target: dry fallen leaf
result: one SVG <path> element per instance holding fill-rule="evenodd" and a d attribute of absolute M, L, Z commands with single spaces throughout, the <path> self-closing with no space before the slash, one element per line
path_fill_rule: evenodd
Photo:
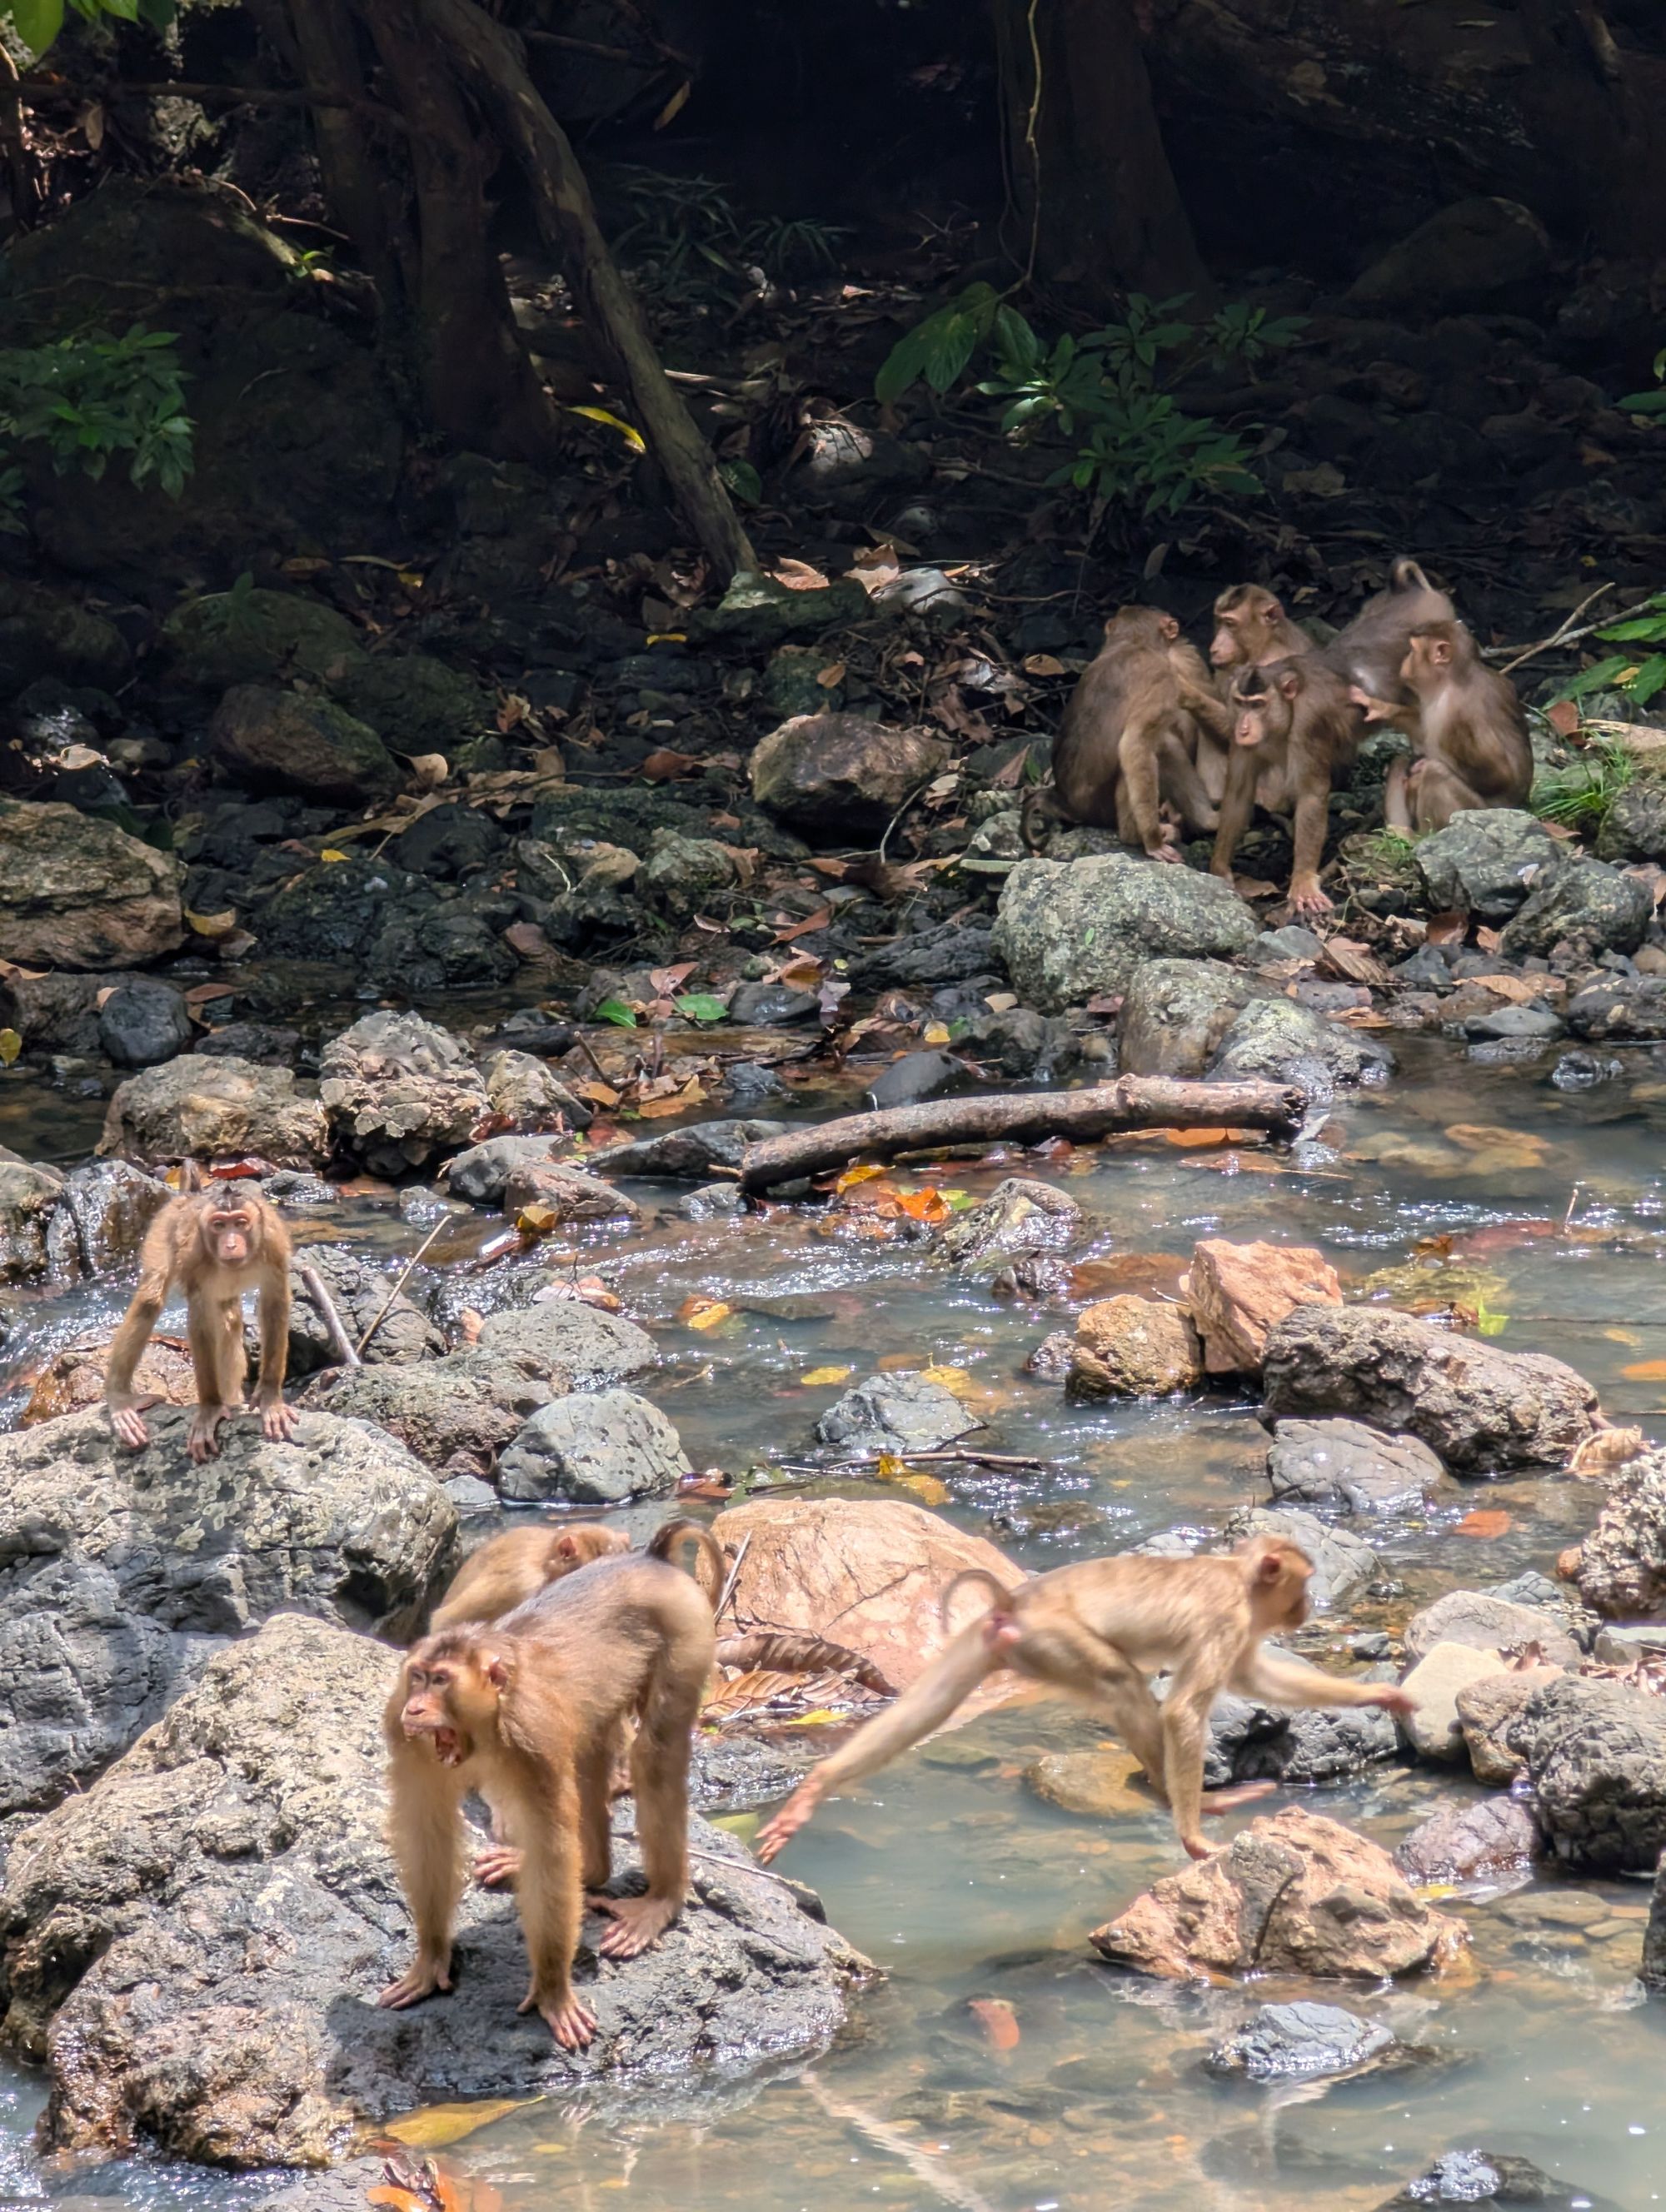
<path fill-rule="evenodd" d="M 418 2109 L 386 2124 L 382 2131 L 410 2148 L 426 2150 L 444 2148 L 460 2141 L 532 2100 L 501 2099 L 437 2104 Z"/>
<path fill-rule="evenodd" d="M 848 1380 L 854 1370 L 849 1366 L 829 1365 L 816 1368 L 807 1372 L 799 1379 L 803 1387 L 826 1387 L 837 1385 Z"/>
<path fill-rule="evenodd" d="M 690 775 L 702 771 L 705 764 L 700 757 L 669 748 L 659 748 L 648 755 L 641 763 L 637 772 L 646 780 L 657 782 Z"/>
<path fill-rule="evenodd" d="M 1657 1382 L 1666 1381 L 1666 1359 L 1657 1358 L 1627 1365 L 1620 1370 L 1623 1378 L 1633 1381 Z"/>
<path fill-rule="evenodd" d="M 717 1327 L 728 1319 L 735 1310 L 733 1305 L 722 1300 L 696 1295 L 685 1300 L 677 1311 L 677 1319 L 689 1328 L 703 1331 Z"/>
<path fill-rule="evenodd" d="M 1474 1509 L 1463 1516 L 1456 1524 L 1456 1533 L 1478 1538 L 1493 1539 L 1505 1534 L 1513 1524 L 1511 1516 L 1503 1509 Z"/>
<path fill-rule="evenodd" d="M 1646 1447 L 1641 1429 L 1616 1427 L 1596 1431 L 1582 1441 L 1571 1457 L 1567 1471 L 1573 1476 L 1597 1480 L 1641 1456 Z"/>

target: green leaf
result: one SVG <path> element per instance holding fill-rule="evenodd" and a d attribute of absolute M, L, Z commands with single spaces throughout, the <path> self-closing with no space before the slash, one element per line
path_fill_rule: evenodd
<path fill-rule="evenodd" d="M 751 462 L 741 458 L 722 460 L 719 465 L 719 477 L 735 497 L 750 505 L 757 505 L 762 499 L 763 489 L 758 471 Z"/>
<path fill-rule="evenodd" d="M 875 396 L 882 404 L 892 404 L 922 375 L 928 346 L 927 325 L 922 324 L 903 336 L 895 345 L 875 376 Z"/>
<path fill-rule="evenodd" d="M 636 1013 L 618 998 L 609 998 L 599 1004 L 594 1010 L 595 1018 L 623 1028 L 634 1029 L 638 1025 Z"/>
<path fill-rule="evenodd" d="M 971 314 L 956 311 L 933 335 L 927 351 L 923 374 L 929 386 L 939 394 L 945 393 L 958 381 L 969 363 L 978 340 L 978 330 Z"/>
<path fill-rule="evenodd" d="M 0 1066 L 9 1066 L 18 1058 L 22 1048 L 22 1041 L 19 1033 L 11 1028 L 0 1029 Z"/>
<path fill-rule="evenodd" d="M 1666 654 L 1657 654 L 1642 662 L 1634 677 L 1624 686 L 1626 696 L 1639 705 L 1648 704 L 1666 685 Z"/>
<path fill-rule="evenodd" d="M 727 1019 L 727 1009 L 722 1000 L 714 994 L 707 993 L 693 993 L 678 996 L 672 1000 L 677 1011 L 690 1019 L 700 1023 L 719 1023 Z"/>
<path fill-rule="evenodd" d="M 18 37 L 31 56 L 37 58 L 51 46 L 62 27 L 64 10 L 64 0 L 8 0 L 5 12 L 9 13 Z"/>
<path fill-rule="evenodd" d="M 995 310 L 994 335 L 1005 362 L 1021 375 L 1033 374 L 1042 358 L 1042 346 L 1038 337 L 1028 321 L 1016 311 L 1003 304 Z"/>
<path fill-rule="evenodd" d="M 1655 614 L 1628 620 L 1601 629 L 1597 633 L 1603 640 L 1614 642 L 1655 641 L 1666 637 L 1666 614 Z"/>
<path fill-rule="evenodd" d="M 1619 404 L 1626 410 L 1645 415 L 1666 414 L 1666 389 L 1624 396 Z"/>
<path fill-rule="evenodd" d="M 1615 678 L 1633 664 L 1631 656 L 1620 654 L 1607 657 L 1578 674 L 1566 685 L 1559 695 L 1559 699 L 1577 699 L 1590 693 L 1612 685 Z"/>

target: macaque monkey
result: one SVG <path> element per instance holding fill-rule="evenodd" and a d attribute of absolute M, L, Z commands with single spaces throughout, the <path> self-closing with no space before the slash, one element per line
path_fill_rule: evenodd
<path fill-rule="evenodd" d="M 1467 627 L 1455 618 L 1428 623 L 1411 633 L 1398 674 L 1406 698 L 1383 698 L 1359 686 L 1352 694 L 1370 722 L 1391 723 L 1405 730 L 1413 743 L 1414 758 L 1393 763 L 1384 787 L 1386 824 L 1408 835 L 1443 829 L 1457 811 L 1526 805 L 1533 778 L 1533 761 L 1519 697 L 1508 678 L 1486 665 Z"/>
<path fill-rule="evenodd" d="M 1218 671 L 1258 665 L 1316 652 L 1314 642 L 1286 614 L 1281 601 L 1269 590 L 1254 584 L 1239 584 L 1225 589 L 1214 602 L 1215 629 L 1209 651 L 1209 661 Z"/>
<path fill-rule="evenodd" d="M 1024 810 L 1025 840 L 1035 849 L 1043 811 L 1082 824 L 1114 829 L 1125 843 L 1140 846 L 1150 857 L 1177 863 L 1180 857 L 1162 814 L 1165 803 L 1181 823 L 1205 830 L 1215 827 L 1215 807 L 1195 765 L 1200 731 L 1186 695 L 1207 695 L 1207 673 L 1195 649 L 1182 639 L 1176 618 L 1157 609 L 1126 605 L 1107 620 L 1101 650 L 1079 678 L 1066 710 L 1054 755 L 1052 795 L 1033 792 Z"/>
<path fill-rule="evenodd" d="M 622 1731 L 633 1715 L 639 1723 L 629 1758 L 647 1895 L 587 1901 L 611 1917 L 599 1951 L 610 1958 L 629 1958 L 652 1948 L 680 1911 L 687 1890 L 687 1779 L 692 1734 L 715 1650 L 712 1605 L 689 1577 L 663 1561 L 637 1556 L 602 1558 L 551 1584 L 490 1626 L 466 1626 L 429 1636 L 407 1654 L 383 1717 L 389 1758 L 390 1832 L 416 1933 L 416 1954 L 410 1969 L 380 1993 L 379 2004 L 398 2009 L 451 1986 L 452 1925 L 465 1881 L 465 1796 L 477 1789 L 504 1817 L 520 1852 L 518 1902 L 531 1963 L 531 1983 L 521 2012 L 536 2008 L 567 2051 L 587 2047 L 596 2021 L 573 1990 L 570 1974 L 587 1893 L 611 1878 L 610 1784 Z"/>
<path fill-rule="evenodd" d="M 501 1618 L 545 1587 L 599 1559 L 630 1553 L 630 1539 L 623 1530 L 599 1522 L 575 1522 L 558 1527 L 542 1522 L 534 1527 L 508 1530 L 488 1540 L 465 1559 L 432 1615 L 429 1633 Z M 691 1520 L 676 1519 L 664 1523 L 645 1547 L 647 1556 L 676 1564 L 675 1553 L 690 1541 L 701 1546 L 700 1564 L 694 1576 L 714 1607 L 726 1572 L 720 1548 L 705 1527 Z"/>
<path fill-rule="evenodd" d="M 1292 816 L 1294 852 L 1288 902 L 1292 914 L 1323 914 L 1333 904 L 1318 883 L 1329 820 L 1329 799 L 1335 771 L 1351 763 L 1361 729 L 1346 684 L 1321 655 L 1310 653 L 1240 670 L 1233 684 L 1234 744 L 1210 872 L 1231 883 L 1234 854 L 1256 805 L 1274 814 Z"/>
<path fill-rule="evenodd" d="M 816 1767 L 757 1836 L 759 1859 L 771 1861 L 833 1790 L 876 1771 L 945 1723 L 987 1674 L 1008 1668 L 1102 1716 L 1120 1735 L 1170 1806 L 1180 1842 L 1194 1858 L 1207 1856 L 1200 1814 L 1231 1810 L 1265 1792 L 1263 1784 L 1214 1793 L 1206 1805 L 1201 1779 L 1208 1717 L 1215 1698 L 1224 1690 L 1286 1707 L 1376 1706 L 1400 1713 L 1413 1705 L 1401 1687 L 1341 1680 L 1261 1645 L 1270 1632 L 1298 1627 L 1306 1617 L 1310 1560 L 1286 1539 L 1250 1538 L 1231 1555 L 1179 1559 L 1128 1556 L 1081 1561 L 1039 1575 L 1010 1591 L 982 1569 L 957 1577 L 943 1595 L 945 1607 L 958 1587 L 978 1582 L 990 1591 L 991 1608 L 958 1634 L 896 1704 Z M 1149 1675 L 1166 1668 L 1173 1679 L 1161 1706 L 1148 1688 Z"/>
<path fill-rule="evenodd" d="M 1427 626 L 1455 622 L 1456 607 L 1448 595 L 1432 586 L 1417 561 L 1402 556 L 1391 563 L 1389 587 L 1373 595 L 1322 653 L 1325 660 L 1347 684 L 1389 699 L 1401 696 L 1401 671 L 1412 634 Z"/>
<path fill-rule="evenodd" d="M 275 1209 L 244 1181 L 192 1189 L 169 1201 L 153 1219 L 141 1246 L 137 1289 L 111 1345 L 105 1394 L 116 1436 L 130 1448 L 141 1449 L 149 1441 L 143 1410 L 156 1400 L 141 1397 L 132 1387 L 135 1370 L 173 1286 L 187 1298 L 189 1337 L 198 1402 L 188 1434 L 188 1454 L 198 1464 L 217 1455 L 219 1426 L 242 1401 L 246 1368 L 241 1308 L 245 1291 L 259 1291 L 260 1378 L 255 1399 L 267 1439 L 286 1442 L 295 1432 L 299 1415 L 283 1400 L 290 1310 L 290 1240 Z"/>

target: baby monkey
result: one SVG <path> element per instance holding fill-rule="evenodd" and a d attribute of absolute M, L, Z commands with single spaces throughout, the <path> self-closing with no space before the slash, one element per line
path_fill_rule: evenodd
<path fill-rule="evenodd" d="M 625 1532 L 602 1523 L 578 1522 L 554 1527 L 546 1523 L 504 1532 L 487 1540 L 468 1557 L 447 1589 L 429 1623 L 430 1635 L 465 1624 L 499 1619 L 550 1584 L 604 1557 L 628 1555 L 633 1547 Z M 676 1565 L 678 1551 L 690 1543 L 699 1546 L 699 1563 L 694 1575 L 714 1607 L 726 1572 L 721 1550 L 706 1528 L 693 1520 L 680 1518 L 664 1522 L 644 1547 L 646 1556 Z"/>
<path fill-rule="evenodd" d="M 900 1698 L 814 1769 L 757 1837 L 759 1859 L 771 1861 L 835 1789 L 878 1770 L 943 1724 L 988 1674 L 1008 1668 L 1102 1716 L 1139 1759 L 1152 1784 L 1168 1802 L 1181 1844 L 1195 1859 L 1207 1856 L 1200 1814 L 1228 1811 L 1264 1793 L 1264 1784 L 1214 1793 L 1206 1808 L 1201 1779 L 1210 1710 L 1223 1690 L 1288 1708 L 1373 1706 L 1403 1714 L 1414 1703 L 1398 1686 L 1343 1680 L 1262 1645 L 1268 1634 L 1299 1626 L 1307 1615 L 1311 1561 L 1288 1540 L 1259 1535 L 1228 1556 L 1178 1559 L 1126 1556 L 1077 1562 L 1038 1576 L 1010 1590 L 982 1569 L 958 1576 L 943 1595 L 945 1609 L 958 1588 L 977 1583 L 991 1594 L 990 1609 L 958 1633 Z M 1167 1699 L 1158 1706 L 1147 1678 L 1166 1668 L 1173 1675 Z"/>

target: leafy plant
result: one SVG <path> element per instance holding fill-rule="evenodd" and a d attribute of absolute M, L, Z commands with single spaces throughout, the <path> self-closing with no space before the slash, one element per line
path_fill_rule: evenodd
<path fill-rule="evenodd" d="M 1666 414 L 1666 348 L 1656 356 L 1651 369 L 1658 389 L 1626 396 L 1619 402 L 1621 407 L 1636 413 L 1646 415 Z"/>
<path fill-rule="evenodd" d="M 1532 811 L 1543 818 L 1592 835 L 1600 830 L 1618 794 L 1631 782 L 1636 772 L 1636 757 L 1622 744 L 1608 742 L 1591 745 L 1563 768 L 1543 771 L 1535 781 L 1529 802 Z"/>
<path fill-rule="evenodd" d="M 17 39 L 36 60 L 52 45 L 61 31 L 65 18 L 65 0 L 7 0 L 0 9 L 0 19 L 9 23 Z M 76 13 L 91 24 L 110 20 L 141 23 L 159 33 L 170 28 L 178 12 L 177 0 L 69 0 Z"/>
<path fill-rule="evenodd" d="M 178 496 L 192 465 L 192 425 L 185 410 L 184 377 L 171 331 L 149 331 L 136 324 L 119 339 L 98 331 L 34 348 L 0 350 L 0 442 L 46 445 L 58 474 L 76 467 L 94 480 L 102 477 L 112 455 L 129 454 L 129 478 L 137 486 L 154 479 L 170 496 Z M 3 527 L 18 530 L 21 471 L 13 466 L 0 472 L 0 500 L 4 501 Z"/>
<path fill-rule="evenodd" d="M 606 173 L 609 185 L 626 204 L 626 221 L 613 240 L 615 252 L 666 299 L 689 301 L 709 295 L 728 299 L 751 286 L 753 268 L 782 277 L 818 273 L 836 267 L 837 242 L 848 234 L 844 228 L 805 218 L 745 217 L 735 209 L 721 183 L 704 176 L 678 177 L 631 165 L 615 165 Z"/>
<path fill-rule="evenodd" d="M 1642 654 L 1631 651 L 1607 655 L 1573 678 L 1557 696 L 1561 699 L 1578 699 L 1599 690 L 1614 690 L 1639 708 L 1647 705 L 1666 685 L 1666 591 L 1654 595 L 1643 611 L 1617 623 L 1597 629 L 1595 635 L 1605 643 L 1653 647 L 1658 649 Z"/>

